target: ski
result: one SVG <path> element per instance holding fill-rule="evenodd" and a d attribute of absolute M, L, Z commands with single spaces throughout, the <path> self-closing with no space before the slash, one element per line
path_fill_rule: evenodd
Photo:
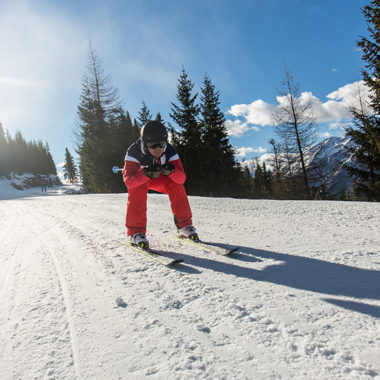
<path fill-rule="evenodd" d="M 191 240 L 185 237 L 182 237 L 177 235 L 177 239 L 178 239 L 182 242 L 184 242 L 198 247 L 207 251 L 215 253 L 222 256 L 227 256 L 239 250 L 239 247 L 233 247 L 230 249 L 219 245 L 215 243 L 207 242 L 199 240 Z"/>
<path fill-rule="evenodd" d="M 183 262 L 183 259 L 174 259 L 167 256 L 163 252 L 149 248 L 142 248 L 138 246 L 130 244 L 125 244 L 129 247 L 132 248 L 142 254 L 143 254 L 158 263 L 165 266 L 170 267 L 182 262 Z"/>

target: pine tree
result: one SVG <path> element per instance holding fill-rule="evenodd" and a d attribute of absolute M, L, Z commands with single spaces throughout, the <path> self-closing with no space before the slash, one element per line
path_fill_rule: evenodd
<path fill-rule="evenodd" d="M 374 0 L 362 10 L 366 20 L 369 32 L 369 38 L 362 37 L 357 44 L 361 49 L 363 53 L 362 59 L 366 62 L 365 67 L 362 71 L 364 81 L 371 91 L 369 103 L 366 103 L 359 93 L 360 103 L 358 107 L 352 107 L 351 111 L 353 115 L 355 127 L 346 128 L 347 135 L 351 136 L 357 147 L 349 147 L 358 166 L 349 165 L 345 165 L 349 172 L 354 178 L 355 190 L 356 194 L 368 200 L 380 201 L 380 58 L 380 0 Z"/>
<path fill-rule="evenodd" d="M 202 153 L 201 160 L 203 164 L 204 188 L 209 195 L 218 196 L 238 196 L 241 192 L 241 187 L 242 173 L 235 159 L 233 148 L 229 142 L 228 132 L 225 126 L 225 120 L 224 115 L 220 109 L 219 91 L 217 92 L 209 77 L 205 75 L 203 83 L 200 110 L 200 124 L 203 144 L 200 153 Z"/>
<path fill-rule="evenodd" d="M 2 125 L 0 122 L 0 176 L 4 176 L 8 174 L 9 174 L 9 157 L 8 146 L 6 136 Z"/>
<path fill-rule="evenodd" d="M 139 129 L 141 129 L 148 121 L 152 120 L 152 115 L 150 111 L 145 102 L 144 100 L 142 103 L 142 106 L 140 110 L 137 118 L 138 120 Z"/>
<path fill-rule="evenodd" d="M 248 166 L 244 166 L 242 169 L 242 180 L 241 178 L 242 191 L 240 195 L 241 196 L 245 198 L 253 198 L 254 196 L 254 179 Z"/>
<path fill-rule="evenodd" d="M 125 112 L 121 107 L 118 112 L 110 121 L 110 131 L 112 138 L 112 153 L 110 156 L 110 161 L 108 165 L 110 167 L 117 165 L 118 166 L 123 166 L 127 148 L 139 137 L 139 130 L 136 124 L 133 126 L 129 112 Z M 113 175 L 109 184 L 112 192 L 125 192 L 126 190 L 125 185 L 118 175 Z"/>
<path fill-rule="evenodd" d="M 30 173 L 38 175 L 45 174 L 56 174 L 56 169 L 55 164 L 49 150 L 48 144 L 44 145 L 41 140 L 28 142 L 25 140 L 20 131 L 16 132 L 14 139 L 8 131 L 6 135 L 5 134 L 0 123 L 0 175 L 8 175 L 12 172 L 19 174 Z"/>
<path fill-rule="evenodd" d="M 112 191 L 111 185 L 113 178 L 111 170 L 113 158 L 113 140 L 111 132 L 110 122 L 119 111 L 121 107 L 118 98 L 116 89 L 110 85 L 110 78 L 105 74 L 100 61 L 90 43 L 88 71 L 82 81 L 82 91 L 78 108 L 79 123 L 78 144 L 77 152 L 80 158 L 80 171 L 83 182 L 89 192 L 108 192 Z"/>
<path fill-rule="evenodd" d="M 70 183 L 74 183 L 78 182 L 78 171 L 73 157 L 70 153 L 68 149 L 69 148 L 65 148 L 65 162 L 63 170 L 64 172 L 64 178 L 70 182 Z"/>
<path fill-rule="evenodd" d="M 271 198 L 273 194 L 273 176 L 271 171 L 266 168 L 266 165 L 264 161 L 263 164 L 263 181 L 265 192 L 265 198 Z"/>
<path fill-rule="evenodd" d="M 255 160 L 254 182 L 254 197 L 257 198 L 264 198 L 265 189 L 264 184 L 264 175 L 262 167 L 258 159 Z"/>
<path fill-rule="evenodd" d="M 47 162 L 46 169 L 46 174 L 52 174 L 57 175 L 57 170 L 52 156 L 50 152 L 50 149 L 48 144 L 47 142 L 45 147 L 46 157 L 46 164 Z"/>
<path fill-rule="evenodd" d="M 194 85 L 188 76 L 184 68 L 178 81 L 177 90 L 177 98 L 178 104 L 172 103 L 170 116 L 181 130 L 177 131 L 172 128 L 172 142 L 178 151 L 187 175 L 186 187 L 189 194 L 202 194 L 202 163 L 200 159 L 200 153 L 202 149 L 201 132 L 197 119 L 199 114 L 199 107 L 196 103 L 197 94 L 193 95 L 192 93 Z"/>
<path fill-rule="evenodd" d="M 13 141 L 13 146 L 11 150 L 12 154 L 12 161 L 13 171 L 18 174 L 22 174 L 27 172 L 30 173 L 32 172 L 28 158 L 30 157 L 28 150 L 28 145 L 21 132 L 17 131 L 15 134 L 15 137 Z"/>
<path fill-rule="evenodd" d="M 162 117 L 159 111 L 156 116 L 155 120 L 159 122 L 163 125 L 165 126 L 165 122 Z"/>

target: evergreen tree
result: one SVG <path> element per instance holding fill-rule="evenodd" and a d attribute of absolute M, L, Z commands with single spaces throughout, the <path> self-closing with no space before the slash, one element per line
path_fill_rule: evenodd
<path fill-rule="evenodd" d="M 242 177 L 241 181 L 242 191 L 240 195 L 241 196 L 245 198 L 253 198 L 254 196 L 254 179 L 248 166 L 244 166 L 242 170 Z"/>
<path fill-rule="evenodd" d="M 261 164 L 259 160 L 260 159 L 256 159 L 253 165 L 254 170 L 253 189 L 252 193 L 254 198 L 272 198 L 273 194 L 273 176 L 271 171 L 267 170 L 265 162 Z"/>
<path fill-rule="evenodd" d="M 380 201 L 380 58 L 380 0 L 374 0 L 362 10 L 366 20 L 369 32 L 369 38 L 362 37 L 357 44 L 361 49 L 363 53 L 362 59 L 366 62 L 365 67 L 362 71 L 364 81 L 370 89 L 370 100 L 368 105 L 359 94 L 360 102 L 359 107 L 352 107 L 351 111 L 353 115 L 355 127 L 346 128 L 347 135 L 351 136 L 353 141 L 356 143 L 356 147 L 347 148 L 353 153 L 357 166 L 349 165 L 345 165 L 349 172 L 354 178 L 355 190 L 356 194 L 369 200 Z"/>
<path fill-rule="evenodd" d="M 67 147 L 65 150 L 65 162 L 63 170 L 64 172 L 64 178 L 67 179 L 70 183 L 74 183 L 78 182 L 78 171 L 73 157 L 70 153 Z"/>
<path fill-rule="evenodd" d="M 28 161 L 26 171 L 32 173 L 37 174 L 41 174 L 45 171 L 44 158 L 47 158 L 46 157 L 43 144 L 41 140 L 37 140 L 39 141 L 33 141 L 27 145 L 28 153 L 29 157 L 30 157 Z"/>
<path fill-rule="evenodd" d="M 132 124 L 131 118 L 129 112 L 125 112 L 121 107 L 110 121 L 110 131 L 112 138 L 112 152 L 108 166 L 111 167 L 115 165 L 119 166 L 123 166 L 127 148 L 139 137 L 139 130 L 137 124 Z M 125 192 L 126 188 L 124 182 L 119 178 L 121 176 L 113 175 L 110 180 L 110 187 L 112 192 Z"/>
<path fill-rule="evenodd" d="M 266 168 L 266 165 L 264 161 L 263 164 L 263 183 L 265 191 L 265 198 L 271 198 L 273 193 L 273 176 L 271 171 Z"/>
<path fill-rule="evenodd" d="M 20 131 L 16 132 L 14 139 L 9 133 L 5 134 L 0 123 L 0 175 L 8 175 L 12 172 L 19 174 L 29 173 L 36 174 L 56 174 L 56 169 L 55 164 L 49 150 L 48 144 L 44 145 L 41 140 L 28 142 L 25 140 Z"/>
<path fill-rule="evenodd" d="M 165 123 L 159 111 L 156 116 L 155 120 L 159 122 L 163 125 L 165 126 Z"/>
<path fill-rule="evenodd" d="M 256 158 L 255 162 L 254 181 L 254 189 L 253 193 L 255 198 L 264 198 L 265 189 L 264 184 L 264 177 L 263 170 L 259 161 Z"/>
<path fill-rule="evenodd" d="M 57 170 L 52 156 L 50 152 L 50 149 L 48 144 L 47 142 L 45 147 L 46 157 L 46 174 L 57 174 Z"/>
<path fill-rule="evenodd" d="M 113 178 L 111 170 L 113 158 L 113 141 L 110 124 L 112 120 L 119 111 L 121 107 L 118 99 L 116 90 L 110 84 L 110 78 L 105 74 L 100 61 L 90 43 L 89 52 L 89 58 L 88 71 L 82 81 L 82 90 L 78 109 L 79 123 L 78 146 L 77 151 L 80 158 L 80 171 L 83 182 L 89 192 L 109 192 L 112 190 L 111 185 Z"/>
<path fill-rule="evenodd" d="M 8 174 L 9 174 L 9 167 L 8 146 L 6 136 L 2 125 L 0 122 L 0 176 L 4 176 Z"/>
<path fill-rule="evenodd" d="M 12 161 L 13 171 L 18 174 L 22 174 L 27 172 L 29 173 L 33 172 L 31 170 L 30 163 L 28 159 L 30 156 L 28 149 L 28 145 L 26 141 L 22 135 L 20 131 L 16 131 L 14 140 L 10 143 L 12 144 L 11 153 L 11 157 Z"/>
<path fill-rule="evenodd" d="M 125 192 L 125 186 L 120 177 L 113 174 L 110 168 L 115 165 L 123 166 L 126 151 L 129 145 L 139 137 L 139 126 L 136 120 L 132 123 L 129 113 L 124 110 L 120 103 L 116 89 L 112 87 L 110 77 L 106 75 L 100 61 L 90 43 L 87 71 L 82 80 L 82 90 L 78 107 L 79 127 L 77 135 L 77 151 L 80 159 L 79 166 L 81 180 L 89 192 Z"/>
<path fill-rule="evenodd" d="M 200 153 L 202 150 L 201 131 L 198 123 L 199 107 L 196 103 L 197 94 L 193 95 L 192 93 L 194 85 L 188 76 L 184 68 L 178 81 L 177 90 L 177 98 L 178 104 L 172 103 L 170 116 L 181 130 L 176 131 L 172 127 L 172 142 L 178 151 L 187 175 L 186 187 L 189 194 L 198 194 L 202 195 L 202 162 L 200 159 Z"/>
<path fill-rule="evenodd" d="M 142 103 L 142 106 L 140 110 L 137 118 L 138 120 L 139 129 L 141 129 L 148 121 L 152 120 L 152 115 L 145 102 L 144 100 Z"/>
<path fill-rule="evenodd" d="M 229 141 L 228 133 L 226 128 L 224 115 L 220 109 L 219 91 L 217 92 L 209 77 L 206 75 L 203 82 L 200 110 L 201 117 L 200 122 L 203 143 L 200 160 L 203 164 L 204 188 L 209 195 L 218 196 L 224 196 L 239 195 L 241 191 L 242 172 L 235 159 L 234 155 L 234 151 Z"/>

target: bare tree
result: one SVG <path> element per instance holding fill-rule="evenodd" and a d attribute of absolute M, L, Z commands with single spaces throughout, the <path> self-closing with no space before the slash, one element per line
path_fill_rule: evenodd
<path fill-rule="evenodd" d="M 279 106 L 273 116 L 276 127 L 276 132 L 286 148 L 286 153 L 288 164 L 289 174 L 293 176 L 292 163 L 293 158 L 301 170 L 307 198 L 311 199 L 310 187 L 307 170 L 307 164 L 305 154 L 307 148 L 315 144 L 317 140 L 317 127 L 312 112 L 311 103 L 300 96 L 299 86 L 295 81 L 289 71 L 285 70 L 282 86 L 279 91 L 280 99 Z"/>
<path fill-rule="evenodd" d="M 273 138 L 268 141 L 268 142 L 271 146 L 272 144 L 273 154 L 273 162 L 274 172 L 277 179 L 281 174 L 281 166 L 282 162 L 280 153 L 281 149 L 279 142 L 278 144 Z"/>

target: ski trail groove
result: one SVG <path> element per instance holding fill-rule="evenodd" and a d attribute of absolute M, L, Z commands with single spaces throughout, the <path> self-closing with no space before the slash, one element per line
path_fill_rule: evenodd
<path fill-rule="evenodd" d="M 109 261 L 99 248 L 97 241 L 89 239 L 77 226 L 82 224 L 81 218 L 76 218 L 76 223 L 72 226 L 65 220 L 60 220 L 56 213 L 52 213 L 47 210 L 42 210 L 44 218 L 41 226 L 43 230 L 45 225 L 53 224 L 57 227 L 51 230 L 45 235 L 51 252 L 55 247 L 59 247 L 60 256 L 55 255 L 63 277 L 68 284 L 68 290 L 72 295 L 72 300 L 74 304 L 75 330 L 79 332 L 80 338 L 77 342 L 79 354 L 79 367 L 81 376 L 87 378 L 117 378 L 122 376 L 117 368 L 107 368 L 107 363 L 111 360 L 125 361 L 125 357 L 133 357 L 134 345 L 126 341 L 129 328 L 115 318 L 115 301 L 116 295 L 120 295 L 120 283 L 114 275 L 114 269 L 109 265 Z M 104 344 L 111 340 L 114 349 L 110 351 L 105 347 L 98 347 L 99 343 L 94 340 L 95 334 L 104 338 L 100 340 Z M 99 332 L 92 331 L 98 325 Z M 106 367 L 107 375 L 102 374 Z M 112 337 L 117 337 L 115 342 Z M 88 322 L 93 321 L 93 325 Z"/>
<path fill-rule="evenodd" d="M 57 259 L 52 249 L 41 236 L 41 231 L 39 231 L 35 228 L 35 224 L 29 221 L 29 226 L 32 231 L 34 231 L 35 235 L 40 242 L 41 245 L 47 247 L 47 252 L 50 256 L 54 265 L 54 268 L 57 275 L 58 286 L 62 295 L 66 317 L 68 324 L 68 330 L 70 339 L 72 362 L 76 378 L 80 380 L 80 376 L 78 368 L 78 351 L 76 341 L 76 335 L 74 332 L 74 328 L 71 315 L 72 315 L 72 308 L 70 300 L 70 295 L 67 288 L 63 274 Z M 34 219 L 33 215 L 29 211 L 29 216 Z M 47 229 L 43 231 L 42 236 L 46 233 Z"/>

